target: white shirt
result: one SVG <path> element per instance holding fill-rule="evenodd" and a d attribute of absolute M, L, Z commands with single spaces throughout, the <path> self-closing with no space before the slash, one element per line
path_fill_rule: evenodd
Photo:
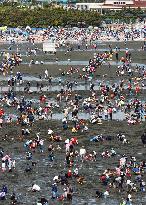
<path fill-rule="evenodd" d="M 50 129 L 48 131 L 49 136 L 50 135 L 54 132 Z"/>
<path fill-rule="evenodd" d="M 38 185 L 34 184 L 32 188 L 32 190 L 36 191 L 40 191 L 40 187 Z"/>
<path fill-rule="evenodd" d="M 86 154 L 86 150 L 83 148 L 81 148 L 80 151 L 80 155 L 82 155 Z"/>

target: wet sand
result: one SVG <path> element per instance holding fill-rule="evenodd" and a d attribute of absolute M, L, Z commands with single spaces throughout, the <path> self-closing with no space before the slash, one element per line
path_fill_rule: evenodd
<path fill-rule="evenodd" d="M 78 137 L 79 144 L 75 147 L 79 152 L 80 146 L 85 146 L 90 154 L 94 149 L 97 153 L 97 161 L 88 161 L 83 163 L 77 159 L 75 163 L 79 168 L 79 173 L 85 177 L 86 183 L 80 186 L 74 179 L 69 180 L 75 191 L 72 204 L 85 205 L 85 204 L 92 205 L 98 204 L 101 205 L 118 205 L 122 198 L 127 196 L 127 192 L 125 190 L 121 195 L 117 190 L 111 189 L 109 199 L 96 199 L 95 194 L 96 190 L 105 191 L 105 187 L 99 182 L 99 176 L 106 168 L 113 168 L 117 166 L 119 158 L 124 154 L 128 156 L 135 156 L 138 161 L 145 160 L 146 152 L 145 148 L 143 148 L 140 138 L 146 128 L 146 122 L 143 122 L 137 125 L 128 125 L 126 121 L 119 121 L 115 120 L 111 121 L 104 121 L 99 125 L 94 125 L 90 124 L 88 119 L 87 121 L 89 129 L 86 133 L 79 132 L 75 134 L 71 132 L 72 124 L 70 121 L 69 126 L 69 130 L 62 130 L 62 123 L 60 119 L 56 120 L 36 121 L 31 128 L 31 133 L 28 139 L 32 139 L 36 137 L 37 132 L 41 132 L 41 138 L 45 140 L 45 148 L 44 152 L 40 154 L 38 150 L 33 155 L 33 160 L 37 161 L 37 165 L 33 169 L 32 173 L 26 173 L 24 172 L 27 162 L 25 158 L 25 150 L 23 145 L 25 141 L 20 140 L 21 131 L 22 127 L 14 122 L 10 124 L 5 124 L 0 131 L 1 140 L 0 141 L 0 147 L 3 147 L 6 153 L 10 154 L 16 161 L 16 170 L 11 173 L 6 172 L 4 173 L 0 172 L 0 185 L 7 184 L 9 191 L 6 201 L 0 201 L 0 204 L 7 205 L 10 203 L 9 194 L 15 191 L 21 204 L 31 205 L 36 204 L 37 198 L 43 195 L 49 200 L 49 204 L 70 204 L 70 202 L 59 202 L 51 200 L 51 190 L 52 178 L 56 175 L 66 173 L 67 169 L 64 165 L 65 152 L 64 151 L 64 141 L 67 137 L 70 138 L 74 136 Z M 30 69 L 27 65 L 21 65 L 15 68 L 14 74 L 18 71 L 22 72 L 25 75 L 38 77 L 40 73 L 44 76 L 44 71 L 47 67 L 50 76 L 56 77 L 61 77 L 61 72 L 67 70 L 71 67 L 68 65 L 32 65 Z M 51 143 L 48 138 L 47 131 L 49 127 L 53 129 L 54 132 L 62 137 L 63 141 L 58 143 L 57 142 L 53 142 L 55 149 L 59 143 L 61 150 L 55 150 L 55 159 L 53 163 L 48 162 L 48 157 L 47 146 Z M 96 79 L 102 79 L 103 75 L 107 74 L 106 80 L 114 80 L 116 76 L 115 72 L 116 66 L 111 66 L 111 70 L 107 68 L 109 67 L 105 65 L 98 68 L 96 72 Z M 81 60 L 86 61 L 93 56 L 94 52 L 82 52 L 73 52 L 69 57 L 73 60 Z M 112 140 L 101 143 L 97 142 L 90 142 L 90 138 L 99 134 L 108 135 L 112 135 Z M 145 193 L 132 193 L 133 201 L 133 205 L 140 205 L 140 203 L 146 204 Z M 108 159 L 103 159 L 100 154 L 105 150 L 110 150 L 113 146 L 117 153 L 115 157 Z M 134 62 L 146 64 L 145 52 L 141 51 L 140 55 L 137 57 L 137 51 L 133 51 L 132 54 L 135 58 Z M 130 144 L 123 145 L 116 139 L 116 135 L 120 132 L 124 133 Z M 28 189 L 33 183 L 37 183 L 41 188 L 41 192 L 37 193 L 28 192 Z M 25 95 L 31 99 L 35 98 L 39 99 L 40 94 L 35 92 L 30 95 L 19 91 L 17 95 Z M 142 43 L 132 42 L 128 42 L 128 48 L 140 49 Z M 58 91 L 52 92 L 52 90 L 43 92 L 48 97 L 56 98 Z M 65 60 L 68 58 L 63 51 L 57 53 L 57 57 L 61 60 Z M 146 92 L 144 89 L 137 98 L 146 100 Z M 84 96 L 88 96 L 91 92 L 78 90 L 76 92 Z M 63 193 L 63 186 L 59 185 L 59 192 Z M 121 48 L 125 48 L 123 43 L 119 43 Z M 9 135 L 7 139 L 3 140 L 5 134 Z M 74 74 L 73 78 L 77 79 L 78 74 Z M 101 48 L 105 48 L 109 45 L 102 45 Z M 7 45 L 0 47 L 2 49 L 7 47 Z M 146 182 L 146 173 L 143 178 Z M 26 45 L 21 45 L 25 49 Z M 36 83 L 35 78 L 32 83 Z M 116 42 L 111 44 L 115 46 Z M 123 76 L 127 79 L 128 79 L 128 76 Z M 70 79 L 67 75 L 66 79 Z M 132 176 L 133 179 L 136 176 Z"/>
<path fill-rule="evenodd" d="M 45 141 L 46 145 L 50 143 L 47 136 L 47 130 L 48 126 L 52 128 L 57 134 L 61 135 L 64 141 L 66 138 L 66 136 L 77 136 L 79 141 L 79 147 L 83 145 L 87 147 L 87 151 L 91 152 L 93 150 L 97 151 L 97 162 L 85 162 L 83 166 L 81 162 L 75 162 L 79 167 L 79 172 L 82 173 L 87 181 L 84 185 L 79 185 L 73 180 L 69 180 L 73 186 L 77 193 L 74 198 L 74 201 L 78 201 L 77 204 L 85 204 L 83 203 L 78 203 L 82 200 L 87 201 L 92 198 L 96 200 L 95 204 L 102 204 L 105 200 L 102 202 L 95 199 L 95 192 L 97 188 L 104 191 L 104 187 L 100 184 L 99 179 L 100 174 L 107 168 L 112 168 L 116 166 L 119 158 L 123 153 L 129 156 L 135 156 L 139 160 L 145 160 L 145 155 L 146 153 L 144 148 L 142 148 L 140 137 L 146 125 L 145 123 L 135 126 L 130 126 L 125 122 L 119 122 L 115 121 L 111 122 L 105 122 L 101 125 L 89 125 L 89 132 L 83 134 L 81 133 L 72 134 L 70 129 L 66 131 L 62 130 L 61 122 L 57 121 L 49 120 L 48 122 L 42 121 L 36 122 L 31 129 L 31 134 L 29 139 L 33 139 L 35 137 L 35 133 L 39 131 L 41 132 L 41 136 Z M 53 176 L 66 172 L 67 168 L 64 169 L 64 142 L 59 142 L 61 143 L 54 142 L 53 144 L 56 148 L 58 144 L 62 147 L 62 151 L 55 151 L 55 160 L 52 167 L 48 166 L 47 153 L 45 150 L 43 154 L 41 154 L 37 151 L 34 155 L 34 160 L 38 161 L 37 165 L 34 169 L 31 174 L 23 173 L 27 162 L 24 158 L 25 151 L 23 147 L 23 142 L 19 140 L 19 136 L 21 128 L 16 125 L 12 124 L 10 125 L 5 125 L 0 131 L 1 138 L 4 134 L 8 134 L 9 138 L 5 141 L 1 140 L 1 145 L 6 151 L 9 154 L 16 159 L 16 170 L 11 173 L 0 173 L 1 184 L 7 184 L 9 188 L 9 192 L 12 192 L 14 190 L 18 193 L 22 193 L 22 199 L 28 204 L 33 204 L 37 197 L 44 195 L 48 198 L 50 198 L 50 188 Z M 110 142 L 107 141 L 102 144 L 98 142 L 90 142 L 90 138 L 95 135 L 100 134 L 106 135 L 107 133 L 113 137 Z M 113 147 L 117 152 L 117 156 L 109 159 L 104 159 L 99 155 L 106 149 L 110 149 Z M 122 144 L 116 140 L 116 135 L 120 132 L 122 132 L 130 142 L 128 145 L 120 145 Z M 41 188 L 41 193 L 32 193 L 27 191 L 28 187 L 30 187 L 33 182 L 36 182 Z M 116 190 L 110 189 L 110 198 L 114 198 L 119 200 L 121 196 Z M 137 200 L 137 194 L 133 194 L 134 199 L 133 201 Z M 122 196 L 126 196 L 126 192 L 122 192 Z M 8 199 L 7 201 L 2 204 L 8 204 Z M 141 194 L 143 198 L 146 194 Z M 62 189 L 60 185 L 58 189 Z M 23 196 L 27 193 L 27 197 Z M 76 147 L 77 151 L 80 148 Z M 44 157 L 47 160 L 43 161 Z M 138 205 L 137 202 L 133 203 Z M 146 178 L 144 175 L 144 181 Z M 56 200 L 54 204 L 57 204 Z M 45 145 L 45 149 L 47 148 Z"/>

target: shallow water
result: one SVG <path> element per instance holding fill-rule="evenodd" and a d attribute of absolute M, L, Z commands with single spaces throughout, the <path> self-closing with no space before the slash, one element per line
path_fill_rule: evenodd
<path fill-rule="evenodd" d="M 120 121 L 125 120 L 125 116 L 124 112 L 120 111 L 116 112 L 118 113 L 113 113 L 113 120 L 119 120 Z M 52 118 L 52 119 L 57 120 L 62 120 L 64 118 L 64 114 L 62 113 L 53 113 Z M 91 118 L 89 117 L 92 116 L 88 113 L 79 113 L 78 116 L 79 119 L 83 119 L 87 120 Z M 72 118 L 71 114 L 69 114 L 69 120 L 73 119 Z M 104 119 L 104 115 L 102 115 L 102 119 Z"/>
<path fill-rule="evenodd" d="M 40 82 L 44 81 L 48 82 L 48 80 L 44 79 L 45 78 L 41 79 L 38 77 L 32 76 L 28 74 L 23 74 L 22 77 L 23 77 L 23 81 L 31 81 L 29 82 L 34 81 Z M 64 77 L 54 77 L 52 80 L 53 83 L 57 83 L 61 81 L 62 82 L 65 80 Z M 9 80 L 11 76 L 6 76 L 0 75 L 0 81 L 8 81 L 8 78 Z"/>
<path fill-rule="evenodd" d="M 86 48 L 76 49 L 76 48 L 71 51 L 70 53 L 75 51 L 82 52 L 87 52 L 85 51 L 90 52 L 96 52 L 101 51 L 101 52 L 105 51 L 109 51 L 111 50 L 107 47 L 108 48 L 98 48 L 96 49 L 92 48 L 84 49 Z M 0 52 L 11 52 L 9 53 L 14 52 L 18 52 L 18 50 L 15 48 L 11 48 L 11 50 L 9 49 L 0 49 Z M 56 51 L 59 52 L 63 52 L 67 51 L 67 48 L 57 48 Z M 21 49 L 19 52 L 23 55 L 21 56 L 27 56 L 26 53 L 27 50 Z M 40 49 L 39 48 L 39 52 L 41 52 L 41 54 L 45 54 L 44 53 L 42 49 L 44 48 Z M 138 49 L 127 49 L 130 51 L 135 51 Z M 126 49 L 120 49 L 120 51 L 126 51 Z M 105 44 L 101 44 L 98 46 L 107 45 Z M 47 55 L 51 55 L 53 54 L 47 53 Z M 115 51 L 115 49 L 112 50 Z M 37 52 L 37 54 L 36 57 L 38 54 Z"/>
<path fill-rule="evenodd" d="M 67 88 L 59 85 L 55 85 L 53 86 L 44 86 L 42 89 L 42 91 L 47 91 L 45 92 L 50 91 L 54 92 L 57 91 L 61 91 L 61 89 L 65 89 L 64 90 Z M 90 90 L 90 85 L 88 84 L 86 85 L 81 85 L 73 86 L 72 90 L 75 91 L 85 91 Z M 23 86 L 15 86 L 13 90 L 16 92 L 23 92 L 25 87 Z M 11 88 L 8 86 L 0 86 L 0 92 L 8 92 Z M 30 89 L 30 91 L 34 92 L 38 92 L 40 90 L 36 88 L 38 87 L 31 86 Z M 95 85 L 94 88 L 94 90 L 100 90 L 100 86 L 99 85 Z M 145 87 L 142 87 L 142 90 L 145 90 L 146 89 L 146 85 Z M 125 86 L 124 88 L 126 89 L 127 87 Z"/>
<path fill-rule="evenodd" d="M 101 51 L 110 51 L 110 49 L 108 48 L 98 48 L 96 49 L 92 48 L 84 49 L 80 48 L 82 49 L 73 49 L 73 51 L 78 51 L 83 52 L 87 51 L 92 52 L 92 51 L 96 52 Z M 65 51 L 68 49 L 64 48 L 61 48 L 57 49 L 57 51 Z M 135 49 L 127 49 L 130 51 L 135 51 Z M 126 51 L 126 49 L 120 49 L 120 51 Z M 107 45 L 105 44 L 99 44 L 102 45 Z M 114 48 L 113 51 L 115 50 Z"/>
<path fill-rule="evenodd" d="M 117 111 L 119 112 L 113 114 L 113 120 L 118 120 L 120 121 L 125 120 L 125 116 L 124 112 L 120 111 Z M 53 113 L 52 118 L 50 119 L 57 120 L 62 120 L 64 118 L 64 114 L 62 113 Z M 90 116 L 92 116 L 88 113 L 81 113 L 81 111 L 78 115 L 79 120 L 80 119 L 84 119 L 86 120 L 90 119 Z M 12 117 L 12 120 L 15 121 L 17 120 L 17 116 L 16 114 L 12 114 L 8 113 L 10 114 L 5 114 L 5 119 L 9 118 L 8 117 L 8 116 Z M 68 116 L 68 119 L 71 120 L 72 118 L 71 112 Z M 103 120 L 104 119 L 104 115 L 102 115 Z"/>
<path fill-rule="evenodd" d="M 80 65 L 87 66 L 89 63 L 89 61 L 82 61 L 84 60 L 78 61 L 74 61 L 76 60 L 72 61 L 70 59 L 70 61 L 65 60 L 63 61 L 46 61 L 42 64 L 47 65 Z M 107 61 L 102 64 L 104 65 L 109 65 L 110 62 L 110 65 L 118 65 L 116 66 L 120 65 L 124 64 L 122 62 L 108 61 L 107 63 Z M 142 67 L 144 66 L 145 68 L 146 64 L 134 63 L 129 64 L 132 66 L 137 66 L 135 65 Z M 25 65 L 29 65 L 29 62 L 22 62 L 21 64 Z M 39 63 L 34 65 L 40 65 L 40 62 L 37 62 Z"/>
<path fill-rule="evenodd" d="M 120 111 L 118 111 L 115 113 L 113 113 L 113 120 L 121 121 L 126 120 L 125 115 L 125 113 L 124 112 L 119 110 Z M 62 120 L 64 118 L 64 114 L 62 113 L 53 113 L 52 115 L 52 119 L 50 116 L 48 119 L 57 120 Z M 83 112 L 80 112 L 78 115 L 78 119 L 90 120 L 91 116 L 91 114 Z M 6 113 L 5 115 L 5 119 L 4 117 L 5 121 L 8 117 L 11 117 L 12 119 L 12 121 L 16 121 L 18 116 L 17 115 L 17 114 L 10 113 Z M 72 120 L 72 116 L 71 113 L 69 113 L 68 118 L 68 120 Z M 105 120 L 104 114 L 101 113 L 101 119 L 104 120 Z M 143 115 L 142 121 L 145 121 L 145 119 Z M 141 154 L 140 152 L 139 154 Z M 131 113 L 132 115 L 132 112 Z M 37 121 L 37 118 L 36 119 Z"/>
<path fill-rule="evenodd" d="M 88 199 L 86 196 L 86 199 L 77 199 L 79 198 L 73 199 L 73 200 L 72 204 L 76 205 L 74 204 L 83 205 L 119 205 L 119 202 L 117 200 L 109 198 L 100 200 L 101 199 L 93 199 L 95 198 Z"/>

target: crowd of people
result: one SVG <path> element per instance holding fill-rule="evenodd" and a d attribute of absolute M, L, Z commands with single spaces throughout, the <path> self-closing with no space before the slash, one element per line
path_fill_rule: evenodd
<path fill-rule="evenodd" d="M 81 29 L 49 28 L 47 30 L 34 32 L 29 28 L 25 29 L 29 35 L 24 34 L 19 29 L 18 33 L 8 31 L 4 34 L 1 34 L 1 39 L 4 43 L 11 36 L 11 44 L 19 43 L 26 40 L 33 44 L 54 38 L 59 48 L 64 47 L 67 52 L 71 52 L 72 42 L 76 41 L 84 43 L 84 49 L 89 49 L 88 40 L 96 52 L 93 57 L 86 66 L 74 68 L 70 66 L 67 70 L 61 71 L 59 77 L 66 80 L 53 83 L 53 76 L 49 74 L 49 70 L 45 70 L 43 79 L 40 73 L 38 82 L 25 81 L 21 70 L 14 74 L 15 69 L 20 67 L 23 60 L 23 56 L 19 50 L 12 53 L 10 46 L 7 52 L 1 52 L 2 63 L 0 67 L 1 73 L 5 79 L 9 75 L 7 79 L 8 92 L 1 92 L 0 103 L 0 127 L 2 131 L 5 127 L 5 123 L 8 126 L 17 126 L 21 128 L 18 139 L 18 143 L 20 143 L 20 154 L 25 162 L 23 168 L 23 173 L 28 174 L 37 173 L 37 167 L 40 162 L 36 160 L 37 155 L 43 157 L 43 153 L 47 155 L 47 162 L 52 169 L 54 166 L 59 151 L 63 153 L 63 157 L 60 163 L 64 164 L 63 171 L 52 177 L 50 187 L 50 193 L 51 197 L 42 196 L 38 199 L 37 205 L 48 205 L 50 197 L 54 204 L 58 201 L 72 201 L 76 194 L 72 183 L 82 186 L 88 181 L 87 175 L 82 173 L 80 166 L 84 167 L 86 163 L 92 164 L 107 160 L 114 160 L 116 163 L 111 166 L 104 168 L 97 179 L 100 184 L 94 193 L 94 197 L 107 200 L 115 190 L 121 194 L 126 192 L 125 198 L 121 200 L 120 205 L 133 205 L 133 195 L 145 192 L 145 182 L 146 162 L 134 156 L 130 156 L 125 154 L 119 154 L 119 149 L 110 146 L 111 141 L 120 144 L 121 151 L 123 146 L 129 146 L 132 142 L 132 138 L 129 142 L 126 135 L 121 132 L 113 136 L 109 135 L 107 129 L 107 135 L 98 134 L 94 136 L 90 136 L 90 132 L 95 125 L 101 126 L 102 124 L 116 120 L 126 121 L 129 126 L 136 126 L 140 124 L 145 124 L 146 112 L 146 101 L 140 98 L 141 94 L 145 95 L 146 65 L 132 65 L 132 54 L 130 49 L 126 48 L 122 58 L 119 58 L 120 49 L 118 45 L 118 41 L 124 41 L 125 45 L 130 40 L 135 40 L 144 39 L 145 27 L 137 29 L 135 25 L 128 28 L 125 26 L 119 26 L 116 31 L 112 28 Z M 0 155 L 1 161 L 0 170 L 0 174 L 15 173 L 20 171 L 20 167 L 17 165 L 19 160 L 14 153 L 8 154 L 5 146 L 0 147 Z M 117 78 L 108 83 L 106 74 L 100 79 L 96 79 L 95 75 L 100 67 L 108 65 L 107 69 L 112 69 L 112 63 L 114 57 L 117 63 L 115 73 Z M 0 196 L 0 201 L 10 200 L 12 204 L 24 204 L 19 200 L 18 193 L 14 192 L 10 194 L 8 184 L 4 184 L 1 189 Z M 90 137 L 88 141 L 90 147 L 94 143 L 100 146 L 109 143 L 108 149 L 105 145 L 103 152 L 96 149 L 88 152 L 88 146 L 81 145 L 81 140 L 78 135 L 87 133 Z M 106 41 L 117 40 L 117 45 L 114 49 L 109 43 L 107 51 L 103 52 L 98 52 L 96 40 Z M 35 133 L 35 137 L 31 137 L 33 127 L 37 122 L 48 122 L 48 127 L 45 127 L 47 140 L 42 136 L 41 127 L 40 132 Z M 44 187 L 35 182 L 31 184 L 27 191 L 34 193 L 41 193 Z M 61 125 L 61 129 L 59 135 L 53 127 L 49 127 L 49 123 L 54 119 L 58 120 Z M 53 103 L 51 97 L 46 94 L 48 90 L 57 84 L 60 88 L 53 93 Z M 145 148 L 146 142 L 146 133 L 144 128 L 141 134 L 141 143 Z M 39 55 L 37 49 L 33 51 L 27 47 L 26 56 Z M 81 94 L 75 89 L 84 83 L 84 92 Z M 22 95 L 14 89 L 18 86 L 23 86 Z M 6 142 L 9 137 L 7 134 L 1 137 L 2 142 Z M 63 137 L 61 132 L 70 133 L 70 136 Z M 77 49 L 81 50 L 81 44 L 77 44 Z M 61 114 L 61 118 L 55 117 L 57 114 Z M 38 89 L 34 92 L 33 87 Z M 14 136 L 12 143 L 16 140 Z M 70 42 L 71 38 L 74 41 Z M 44 90 L 45 86 L 48 89 Z M 139 49 L 144 50 L 144 48 Z"/>
<path fill-rule="evenodd" d="M 1 31 L 0 40 L 0 41 L 4 43 L 8 42 L 15 43 L 20 42 L 24 42 L 28 41 L 34 43 L 43 42 L 49 39 L 52 39 L 56 41 L 56 46 L 64 45 L 64 44 L 68 43 L 83 42 L 87 42 L 91 43 L 91 42 L 96 40 L 103 41 L 126 41 L 124 42 L 131 40 L 143 40 L 145 37 L 145 23 L 143 22 L 139 22 L 141 23 L 136 23 L 131 25 L 121 24 L 122 25 L 116 24 L 109 25 L 102 27 L 96 27 L 94 28 L 90 26 L 91 27 L 85 28 L 76 28 L 78 27 L 73 28 L 53 27 L 49 27 L 45 29 L 33 29 L 28 26 L 24 29 L 17 28 L 15 29 L 6 29 L 5 31 Z"/>

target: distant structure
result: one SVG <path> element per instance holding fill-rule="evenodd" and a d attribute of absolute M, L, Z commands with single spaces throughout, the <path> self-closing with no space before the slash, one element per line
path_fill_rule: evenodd
<path fill-rule="evenodd" d="M 76 3 L 76 5 L 77 9 L 82 10 L 94 10 L 100 12 L 101 14 L 104 9 L 104 11 L 109 10 L 120 10 L 124 8 L 130 8 L 135 9 L 133 8 L 137 9 L 136 8 L 146 9 L 146 0 L 106 0 L 102 3 Z"/>

